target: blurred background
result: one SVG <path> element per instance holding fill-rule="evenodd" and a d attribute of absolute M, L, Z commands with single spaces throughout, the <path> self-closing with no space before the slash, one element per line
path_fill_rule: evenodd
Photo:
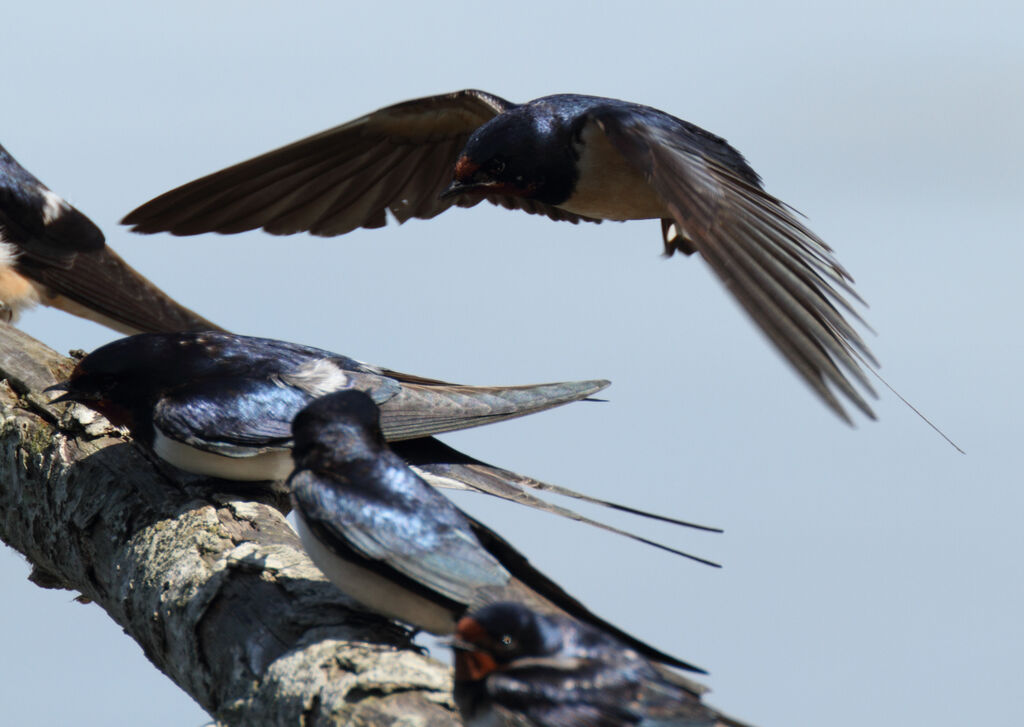
<path fill-rule="evenodd" d="M 1024 162 L 1024 6 L 1013 3 L 868 2 L 831 7 L 813 3 L 598 3 L 370 3 L 180 2 L 171 4 L 54 1 L 5 7 L 2 142 L 21 163 L 98 223 L 112 247 L 181 302 L 234 331 L 308 343 L 399 370 L 466 383 L 507 384 L 603 377 L 613 380 L 604 404 L 588 403 L 444 438 L 485 461 L 595 495 L 725 528 L 724 535 L 700 534 L 601 513 L 604 518 L 725 564 L 718 571 L 549 516 L 469 496 L 460 500 L 603 617 L 710 671 L 711 703 L 760 727 L 1021 724 L 1024 591 L 1020 425 Z M 658 222 L 571 226 L 485 206 L 334 239 L 262 235 L 180 237 L 130 235 L 117 222 L 129 209 L 179 184 L 399 100 L 476 86 L 517 102 L 568 90 L 652 104 L 722 135 L 745 154 L 770 191 L 801 211 L 855 277 L 876 335 L 867 337 L 889 382 L 967 450 L 961 456 L 882 386 L 877 421 L 847 427 L 826 410 L 760 336 L 699 258 L 661 260 Z M 208 719 L 95 605 L 77 605 L 73 593 L 41 590 L 24 580 L 30 568 L 14 550 L 0 551 L 4 653 L 0 663 L 0 702 L 9 725 L 201 725 Z M 53 310 L 25 314 L 21 326 L 59 350 L 94 348 L 117 335 Z"/>

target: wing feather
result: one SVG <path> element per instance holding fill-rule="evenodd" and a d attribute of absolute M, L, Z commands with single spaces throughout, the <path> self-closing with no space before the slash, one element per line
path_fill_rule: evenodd
<path fill-rule="evenodd" d="M 452 206 L 472 207 L 484 199 L 494 204 L 575 223 L 589 219 L 538 202 L 514 197 L 465 195 L 441 201 L 440 195 L 450 182 L 457 156 L 474 130 L 514 104 L 476 89 L 402 102 L 190 182 L 153 199 L 126 215 L 122 222 L 141 234 L 167 231 L 181 236 L 212 232 L 230 234 L 261 228 L 273 234 L 292 234 L 305 231 L 322 236 L 337 236 L 359 228 L 384 227 L 389 209 L 400 224 L 412 218 L 430 219 Z"/>
<path fill-rule="evenodd" d="M 711 141 L 692 132 L 690 127 L 667 115 L 644 107 L 605 107 L 591 113 L 612 143 L 647 179 L 665 203 L 673 221 L 780 352 L 820 396 L 844 420 L 851 421 L 834 389 L 872 419 L 875 415 L 851 378 L 872 396 L 876 396 L 861 365 L 877 365 L 866 344 L 843 315 L 844 311 L 863 324 L 850 299 L 863 303 L 852 287 L 852 278 L 836 260 L 830 247 L 808 229 L 791 209 L 728 166 L 726 155 L 707 153 L 709 143 L 725 144 L 717 138 Z"/>

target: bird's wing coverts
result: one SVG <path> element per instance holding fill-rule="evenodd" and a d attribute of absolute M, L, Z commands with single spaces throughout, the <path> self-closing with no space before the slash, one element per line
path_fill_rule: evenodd
<path fill-rule="evenodd" d="M 204 450 L 225 454 L 237 447 L 259 449 L 290 446 L 292 422 L 296 414 L 324 392 L 300 387 L 286 382 L 286 375 L 265 377 L 225 376 L 207 377 L 180 385 L 165 393 L 154 408 L 154 424 L 168 437 Z M 377 401 L 386 401 L 392 398 L 398 388 L 394 381 L 372 374 L 346 371 L 346 387 L 364 391 Z"/>
<path fill-rule="evenodd" d="M 68 266 L 78 252 L 97 251 L 104 247 L 104 236 L 97 226 L 83 214 L 50 190 L 37 178 L 17 162 L 4 147 L 0 145 L 0 239 L 17 244 L 20 254 L 51 265 Z"/>
<path fill-rule="evenodd" d="M 182 385 L 164 395 L 153 409 L 154 425 L 167 437 L 202 450 L 227 455 L 238 447 L 256 450 L 290 446 L 292 421 L 296 413 L 313 400 L 313 396 L 297 388 L 280 386 L 270 381 L 239 378 L 213 378 Z"/>
<path fill-rule="evenodd" d="M 344 485 L 337 487 L 327 486 L 324 481 L 335 476 L 328 472 L 300 470 L 289 480 L 293 494 L 305 520 L 326 546 L 336 549 L 342 544 L 369 561 L 388 567 L 430 590 L 460 604 L 471 604 L 479 587 L 504 587 L 510 576 L 494 558 L 483 549 L 459 518 L 444 517 L 442 509 L 424 505 L 411 514 L 396 510 L 391 504 L 365 497 L 355 488 Z M 406 469 L 402 476 L 416 477 Z M 428 492 L 444 498 L 428 488 Z"/>

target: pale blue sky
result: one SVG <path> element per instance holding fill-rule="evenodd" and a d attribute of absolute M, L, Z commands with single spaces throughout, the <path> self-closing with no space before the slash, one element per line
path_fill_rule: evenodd
<path fill-rule="evenodd" d="M 344 10 L 341 3 L 185 2 L 169 4 L 55 1 L 4 8 L 3 143 L 22 163 L 102 226 L 112 246 L 181 301 L 233 330 L 313 344 L 396 369 L 469 383 L 492 384 L 607 377 L 609 403 L 582 405 L 445 438 L 476 457 L 559 484 L 726 528 L 724 536 L 702 535 L 614 519 L 726 564 L 719 572 L 514 507 L 464 497 L 463 501 L 604 617 L 711 671 L 712 703 L 761 727 L 1023 724 L 1024 587 L 1020 427 L 1024 163 L 1024 11 L 1015 3 L 703 3 L 468 3 L 375 3 Z M 960 457 L 888 392 L 877 403 L 880 421 L 847 428 L 824 409 L 761 338 L 699 259 L 661 260 L 657 222 L 576 227 L 484 207 L 334 239 L 266 236 L 139 237 L 116 226 L 124 212 L 175 185 L 398 100 L 475 86 L 518 101 L 564 90 L 614 96 L 659 107 L 727 137 L 764 177 L 767 189 L 800 210 L 853 274 L 878 337 L 868 338 L 889 381 L 968 450 Z M 5 722 L 23 725 L 199 725 L 205 717 L 98 608 L 25 582 L 27 567 L 9 550 L 0 553 L 4 639 L 0 686 Z M 95 347 L 115 335 L 55 311 L 25 315 L 23 327 L 60 350 Z"/>

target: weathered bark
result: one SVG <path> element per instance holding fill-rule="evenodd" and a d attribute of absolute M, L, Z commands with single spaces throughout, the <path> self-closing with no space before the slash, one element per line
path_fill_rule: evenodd
<path fill-rule="evenodd" d="M 127 441 L 84 407 L 51 407 L 41 390 L 64 378 L 73 363 L 18 330 L 0 324 L 0 539 L 26 555 L 34 565 L 32 580 L 43 587 L 72 589 L 98 604 L 141 645 L 148 658 L 221 723 L 255 725 L 409 724 L 438 726 L 458 724 L 450 703 L 450 670 L 416 651 L 406 632 L 390 622 L 359 611 L 322 576 L 303 553 L 297 537 L 280 512 L 250 493 L 213 493 L 214 481 L 184 478 Z"/>

